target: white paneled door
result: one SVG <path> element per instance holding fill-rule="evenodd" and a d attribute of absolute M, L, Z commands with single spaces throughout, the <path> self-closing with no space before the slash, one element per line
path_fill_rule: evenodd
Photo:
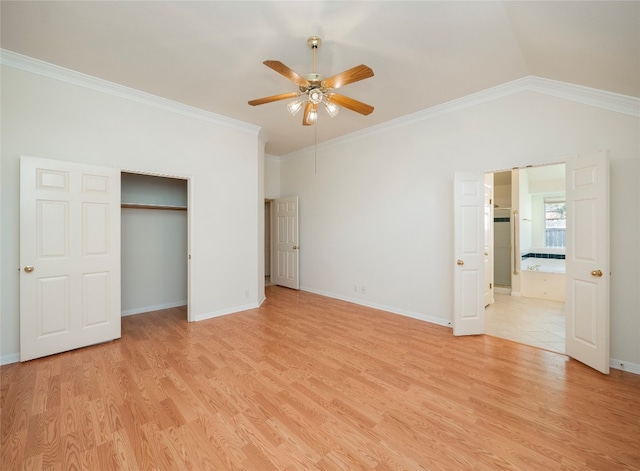
<path fill-rule="evenodd" d="M 275 199 L 271 207 L 275 209 L 273 218 L 275 231 L 274 236 L 275 241 L 274 260 L 275 268 L 273 278 L 271 281 L 275 284 L 295 289 L 299 289 L 299 247 L 298 224 L 298 196 Z"/>
<path fill-rule="evenodd" d="M 455 251 L 454 264 L 454 302 L 453 335 L 471 335 L 484 333 L 485 312 L 484 307 L 484 294 L 485 290 L 484 281 L 485 260 L 484 253 L 484 199 L 485 195 L 484 174 L 471 172 L 455 172 L 454 191 L 454 247 Z"/>
<path fill-rule="evenodd" d="M 20 360 L 24 361 L 115 339 L 120 337 L 120 170 L 31 157 L 21 157 L 20 214 Z"/>
<path fill-rule="evenodd" d="M 486 173 L 484 177 L 484 273 L 484 307 L 494 303 L 494 237 L 494 207 L 493 203 L 494 195 L 494 177 L 493 173 Z"/>
<path fill-rule="evenodd" d="M 609 177 L 608 173 L 609 165 L 606 151 L 594 154 L 581 156 L 567 161 L 566 172 L 566 206 L 567 210 L 566 259 L 567 282 L 566 293 L 566 354 L 605 374 L 609 373 L 610 354 L 609 350 L 610 322 L 609 305 L 610 301 L 609 286 L 610 281 L 609 254 Z"/>

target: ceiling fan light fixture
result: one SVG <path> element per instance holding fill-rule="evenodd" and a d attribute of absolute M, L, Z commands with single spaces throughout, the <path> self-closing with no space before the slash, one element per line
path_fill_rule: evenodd
<path fill-rule="evenodd" d="M 288 110 L 292 116 L 295 116 L 302 107 L 303 105 L 303 101 L 299 99 L 296 100 L 291 102 L 286 105 Z"/>
<path fill-rule="evenodd" d="M 317 121 L 317 111 L 314 109 L 309 112 L 307 120 L 308 123 L 313 124 Z"/>
<path fill-rule="evenodd" d="M 324 97 L 324 93 L 320 89 L 316 88 L 309 91 L 309 101 L 310 101 L 314 104 L 318 104 L 322 101 Z"/>
<path fill-rule="evenodd" d="M 334 117 L 340 112 L 341 108 L 335 104 L 328 101 L 326 101 L 325 104 L 325 109 L 332 119 Z"/>

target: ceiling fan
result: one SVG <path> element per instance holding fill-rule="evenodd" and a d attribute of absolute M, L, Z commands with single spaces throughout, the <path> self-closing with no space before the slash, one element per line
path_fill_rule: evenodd
<path fill-rule="evenodd" d="M 333 90 L 352 83 L 372 77 L 374 74 L 372 69 L 365 65 L 359 65 L 325 79 L 322 75 L 316 73 L 316 51 L 322 43 L 321 39 L 317 36 L 310 36 L 307 41 L 308 46 L 313 50 L 313 72 L 305 77 L 300 75 L 279 61 L 271 60 L 263 61 L 264 64 L 293 82 L 299 87 L 299 91 L 274 95 L 249 101 L 248 104 L 254 106 L 292 98 L 297 99 L 287 104 L 288 111 L 294 116 L 304 105 L 302 124 L 306 126 L 313 125 L 317 120 L 318 105 L 323 103 L 328 114 L 333 117 L 339 112 L 340 106 L 364 115 L 368 115 L 373 111 L 374 107 L 349 97 L 332 92 Z"/>

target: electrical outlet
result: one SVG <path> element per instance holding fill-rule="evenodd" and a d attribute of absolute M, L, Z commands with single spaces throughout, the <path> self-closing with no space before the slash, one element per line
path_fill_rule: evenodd
<path fill-rule="evenodd" d="M 250 292 L 250 290 L 249 289 L 245 289 L 245 292 L 244 293 L 246 298 L 249 298 Z"/>
<path fill-rule="evenodd" d="M 362 295 L 366 294 L 366 288 L 363 286 L 361 286 L 360 289 L 361 294 L 364 294 Z"/>

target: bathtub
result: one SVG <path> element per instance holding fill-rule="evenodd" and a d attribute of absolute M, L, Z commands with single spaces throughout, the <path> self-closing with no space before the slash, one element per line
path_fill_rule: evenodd
<path fill-rule="evenodd" d="M 563 259 L 528 258 L 521 261 L 521 271 L 531 271 L 551 273 L 565 273 L 565 260 Z"/>
<path fill-rule="evenodd" d="M 522 296 L 549 300 L 561 302 L 565 301 L 566 293 L 565 264 L 565 260 L 561 259 L 531 258 L 527 258 L 521 261 L 520 282 L 520 291 Z"/>

